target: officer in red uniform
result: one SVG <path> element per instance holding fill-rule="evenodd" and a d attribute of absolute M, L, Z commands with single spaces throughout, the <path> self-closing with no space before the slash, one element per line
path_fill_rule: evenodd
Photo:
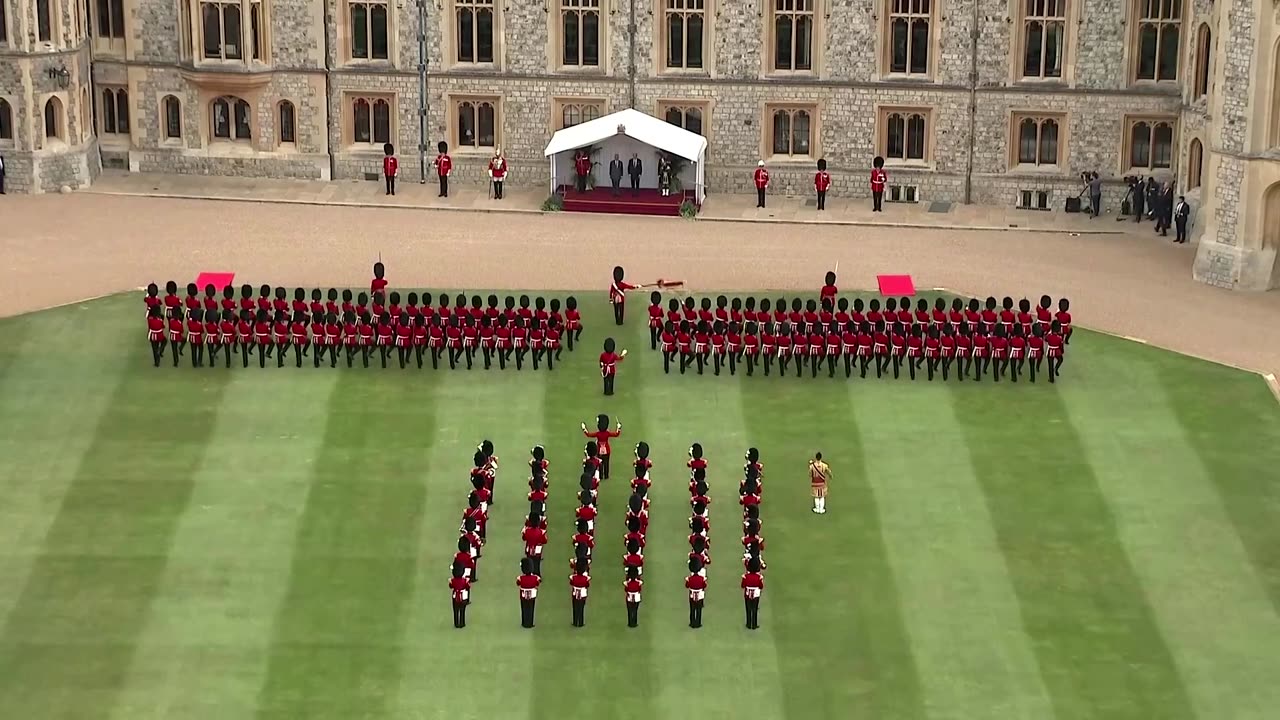
<path fill-rule="evenodd" d="M 685 586 L 688 591 L 689 603 L 689 627 L 696 629 L 702 627 L 702 614 L 707 586 L 703 565 L 698 558 L 690 558 L 688 566 L 689 574 L 686 579 Z"/>
<path fill-rule="evenodd" d="M 398 172 L 398 160 L 395 156 L 393 143 L 384 143 L 384 153 L 383 166 L 386 190 L 386 195 L 391 196 L 395 196 L 395 183 Z"/>
<path fill-rule="evenodd" d="M 488 165 L 488 170 L 492 185 L 492 198 L 499 200 L 503 199 L 503 192 L 505 176 L 508 171 L 507 162 L 499 149 L 495 149 L 494 154 Z"/>
<path fill-rule="evenodd" d="M 585 193 L 587 189 L 588 178 L 590 174 L 592 166 L 590 156 L 586 151 L 578 150 L 575 154 L 574 164 L 576 183 L 576 189 L 578 193 Z"/>
<path fill-rule="evenodd" d="M 748 564 L 747 572 L 743 574 L 740 584 L 744 594 L 746 617 L 746 629 L 759 629 L 758 616 L 760 601 L 765 585 L 759 561 L 753 558 Z"/>
<path fill-rule="evenodd" d="M 599 357 L 600 370 L 603 381 L 603 393 L 607 396 L 613 395 L 617 366 L 627 356 L 627 350 L 623 349 L 620 354 L 615 352 L 616 346 L 614 338 L 606 338 L 603 347 L 603 351 Z"/>
<path fill-rule="evenodd" d="M 638 626 L 638 615 L 641 602 L 643 583 L 639 576 L 639 569 L 633 566 L 629 566 L 626 571 L 626 578 L 623 584 L 628 620 L 627 624 L 630 629 Z"/>
<path fill-rule="evenodd" d="M 887 174 L 884 169 L 885 162 L 883 157 L 878 156 L 873 159 L 873 167 L 870 177 L 870 182 L 873 200 L 873 212 L 882 212 L 882 205 L 884 192 L 887 181 Z"/>
<path fill-rule="evenodd" d="M 148 308 L 147 315 L 148 339 L 151 346 L 154 366 L 159 367 L 164 352 L 165 342 L 165 323 L 161 306 L 157 304 Z"/>
<path fill-rule="evenodd" d="M 448 181 L 452 168 L 452 160 L 448 153 L 448 143 L 441 141 L 437 144 L 438 154 L 433 163 L 436 169 L 439 182 L 439 197 L 448 197 Z"/>
<path fill-rule="evenodd" d="M 449 587 L 452 597 L 454 627 L 459 629 L 464 628 L 466 623 L 465 614 L 469 599 L 471 584 L 465 577 L 466 568 L 461 562 L 454 562 L 452 570 L 452 576 L 449 582 Z"/>
<path fill-rule="evenodd" d="M 574 627 L 585 627 L 585 610 L 590 583 L 590 578 L 586 561 L 578 561 L 575 566 L 574 571 L 569 577 L 570 584 Z"/>
<path fill-rule="evenodd" d="M 521 623 L 523 628 L 534 628 L 534 621 L 537 592 L 541 582 L 541 577 L 532 571 L 532 564 L 527 558 L 521 561 L 521 573 L 516 580 L 516 584 L 519 593 L 521 609 Z"/>
<path fill-rule="evenodd" d="M 824 211 L 827 192 L 831 184 L 831 178 L 830 174 L 827 170 L 827 161 L 824 159 L 819 159 L 817 164 L 818 170 L 815 176 L 814 184 L 817 195 L 817 211 Z"/>
<path fill-rule="evenodd" d="M 766 193 L 769 183 L 769 174 L 766 168 L 763 160 L 760 160 L 754 173 L 753 180 L 757 190 L 757 208 L 762 208 L 766 207 Z"/>
<path fill-rule="evenodd" d="M 605 414 L 597 415 L 596 430 L 589 430 L 584 422 L 580 424 L 584 436 L 595 441 L 598 449 L 598 454 L 601 459 L 600 475 L 602 479 L 608 479 L 610 475 L 610 460 L 611 454 L 610 439 L 619 437 L 621 432 L 621 421 L 616 422 L 614 430 L 609 430 L 609 417 Z"/>
<path fill-rule="evenodd" d="M 616 265 L 612 273 L 612 280 L 609 290 L 609 300 L 612 306 L 616 325 L 623 325 L 626 298 L 624 292 L 641 287 L 624 281 L 624 269 Z"/>

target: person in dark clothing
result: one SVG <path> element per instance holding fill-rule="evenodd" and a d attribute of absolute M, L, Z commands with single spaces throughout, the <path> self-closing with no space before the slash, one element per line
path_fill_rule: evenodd
<path fill-rule="evenodd" d="M 610 163 L 609 170 L 609 174 L 613 196 L 619 196 L 624 167 L 619 155 L 615 154 L 613 159 Z"/>
<path fill-rule="evenodd" d="M 1154 219 L 1156 216 L 1155 212 L 1158 199 L 1159 190 L 1158 185 L 1154 177 L 1148 177 L 1145 189 L 1145 193 L 1147 213 L 1146 219 Z"/>
<path fill-rule="evenodd" d="M 1175 243 L 1184 244 L 1187 242 L 1187 226 L 1190 212 L 1190 208 L 1184 196 L 1179 196 L 1178 201 L 1174 208 L 1173 217 L 1176 229 Z"/>
<path fill-rule="evenodd" d="M 1146 194 L 1144 184 L 1140 180 L 1133 185 L 1132 193 L 1133 195 L 1135 222 L 1141 222 L 1144 217 L 1146 205 Z"/>
<path fill-rule="evenodd" d="M 637 153 L 633 153 L 633 157 L 627 162 L 627 173 L 630 179 L 630 184 L 633 196 L 637 194 L 640 187 L 641 177 L 643 173 L 643 163 Z"/>
<path fill-rule="evenodd" d="M 1163 186 L 1160 204 L 1161 215 L 1159 221 L 1162 236 L 1167 236 L 1168 229 L 1172 226 L 1174 209 L 1174 190 L 1171 183 L 1167 183 Z"/>

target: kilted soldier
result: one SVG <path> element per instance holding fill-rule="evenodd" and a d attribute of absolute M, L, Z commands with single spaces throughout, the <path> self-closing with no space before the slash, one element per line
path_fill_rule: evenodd
<path fill-rule="evenodd" d="M 612 305 L 616 325 L 623 326 L 624 319 L 626 296 L 626 291 L 641 287 L 624 281 L 624 268 L 615 265 L 612 272 L 612 281 L 609 288 L 609 300 Z"/>
<path fill-rule="evenodd" d="M 628 566 L 623 586 L 628 619 L 627 624 L 630 629 L 638 626 L 638 615 L 641 601 L 643 582 L 640 578 L 638 568 Z"/>
<path fill-rule="evenodd" d="M 449 582 L 449 587 L 452 597 L 454 627 L 460 629 L 466 626 L 466 608 L 469 603 L 469 598 L 471 583 L 464 577 L 465 569 L 461 563 L 455 562 L 452 569 L 452 577 Z"/>
<path fill-rule="evenodd" d="M 533 628 L 535 620 L 535 610 L 537 594 L 541 581 L 541 577 L 533 572 L 532 563 L 526 558 L 521 561 L 521 573 L 516 579 L 521 609 L 521 624 L 523 628 Z"/>
<path fill-rule="evenodd" d="M 623 349 L 620 354 L 615 352 L 616 346 L 613 338 L 606 338 L 603 347 L 603 351 L 599 357 L 599 364 L 603 382 L 603 395 L 610 396 L 614 394 L 614 385 L 618 364 L 627 356 L 627 350 Z"/>
<path fill-rule="evenodd" d="M 831 470 L 829 465 L 823 461 L 822 453 L 818 452 L 809 463 L 809 471 L 811 483 L 811 492 L 813 499 L 812 512 L 819 514 L 825 513 L 825 502 L 828 483 L 831 477 Z"/>
<path fill-rule="evenodd" d="M 159 367 L 164 352 L 165 342 L 165 324 L 162 307 L 158 304 L 148 308 L 147 315 L 148 339 L 151 346 L 154 366 Z"/>
<path fill-rule="evenodd" d="M 576 564 L 574 571 L 569 577 L 569 583 L 571 591 L 573 622 L 573 627 L 583 627 L 585 623 L 585 610 L 590 584 L 590 578 L 587 563 L 583 561 Z"/>
<path fill-rule="evenodd" d="M 765 586 L 764 579 L 760 572 L 761 568 L 759 561 L 753 559 L 748 563 L 747 572 L 742 575 L 740 585 L 743 590 L 745 605 L 746 625 L 747 629 L 759 629 L 758 616 L 760 601 Z"/>
<path fill-rule="evenodd" d="M 703 564 L 696 558 L 690 558 L 688 565 L 689 574 L 686 579 L 685 586 L 688 592 L 689 604 L 689 627 L 696 629 L 702 626 L 702 614 L 707 586 Z"/>

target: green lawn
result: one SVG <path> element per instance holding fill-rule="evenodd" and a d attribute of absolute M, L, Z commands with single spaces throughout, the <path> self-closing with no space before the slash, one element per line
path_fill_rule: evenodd
<path fill-rule="evenodd" d="M 465 718 L 733 718 L 1270 720 L 1280 703 L 1280 407 L 1256 376 L 1099 335 L 1078 332 L 1058 386 L 664 374 L 636 307 L 626 329 L 612 328 L 603 296 L 585 294 L 586 344 L 550 373 L 301 369 L 152 369 L 136 293 L 0 321 L 0 719 L 28 719 Z M 602 491 L 601 546 L 586 629 L 571 629 L 565 571 L 582 422 L 603 411 L 624 421 L 619 464 L 641 438 L 653 447 L 655 487 L 641 627 L 627 630 L 620 583 L 624 481 L 607 482 Z M 465 631 L 453 630 L 445 585 L 474 446 L 487 436 L 503 460 L 486 552 Z M 551 553 L 535 631 L 521 630 L 515 590 L 527 450 L 544 443 L 552 463 Z M 770 569 L 760 631 L 744 630 L 738 580 L 736 485 L 745 448 L 758 446 L 767 469 L 764 515 Z M 684 596 L 686 448 L 702 442 L 712 463 L 713 564 L 703 630 L 689 630 Z M 603 398 L 594 358 L 607 331 L 632 351 L 622 368 L 617 397 Z M 825 517 L 810 514 L 805 461 L 817 449 L 831 462 L 836 476 Z"/>

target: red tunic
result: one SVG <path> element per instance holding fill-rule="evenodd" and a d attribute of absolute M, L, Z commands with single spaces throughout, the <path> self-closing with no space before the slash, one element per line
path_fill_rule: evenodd
<path fill-rule="evenodd" d="M 383 164 L 384 174 L 386 177 L 393 178 L 397 176 L 398 172 L 398 161 L 396 157 L 392 155 L 388 155 L 383 157 Z"/>
<path fill-rule="evenodd" d="M 883 192 L 887 181 L 887 173 L 881 168 L 876 168 L 871 171 L 870 178 L 870 184 L 873 192 Z"/>
<path fill-rule="evenodd" d="M 165 322 L 162 317 L 147 317 L 148 337 L 149 341 L 154 342 L 163 342 L 164 336 Z"/>
<path fill-rule="evenodd" d="M 449 579 L 449 586 L 454 602 L 459 603 L 464 603 L 469 602 L 469 594 L 472 583 L 464 577 L 454 577 Z"/>
<path fill-rule="evenodd" d="M 814 182 L 815 188 L 818 192 L 823 192 L 827 191 L 831 184 L 831 177 L 828 171 L 823 170 L 816 173 Z"/>
<path fill-rule="evenodd" d="M 755 186 L 759 189 L 766 189 L 769 183 L 769 175 L 768 170 L 762 167 L 758 167 L 754 172 L 753 179 Z"/>
<path fill-rule="evenodd" d="M 659 304 L 650 304 L 648 308 L 649 327 L 654 328 L 660 328 L 662 324 L 664 312 Z"/>
<path fill-rule="evenodd" d="M 686 578 L 685 585 L 689 592 L 689 600 L 700 601 L 704 600 L 707 587 L 707 581 L 703 576 L 696 574 L 691 574 Z"/>

